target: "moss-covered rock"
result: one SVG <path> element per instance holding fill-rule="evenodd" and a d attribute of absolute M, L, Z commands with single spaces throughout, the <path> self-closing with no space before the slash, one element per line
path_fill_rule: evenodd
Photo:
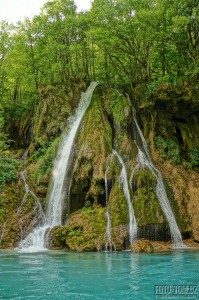
<path fill-rule="evenodd" d="M 35 114 L 34 119 L 34 124 L 33 131 L 34 139 L 32 142 L 30 150 L 32 151 L 36 148 L 41 144 L 45 143 L 51 138 L 57 137 L 65 128 L 67 123 L 67 119 L 78 103 L 81 93 L 85 88 L 85 82 L 80 82 L 78 83 L 68 83 L 68 85 L 61 85 L 47 86 L 45 85 L 40 87 L 38 91 L 39 96 Z"/>
<path fill-rule="evenodd" d="M 147 240 L 142 240 L 132 243 L 130 247 L 131 247 L 131 251 L 134 252 L 141 252 L 150 253 L 154 251 L 154 249 L 152 243 Z"/>
<path fill-rule="evenodd" d="M 139 226 L 143 226 L 147 224 L 161 224 L 166 221 L 158 200 L 156 193 L 156 189 L 157 181 L 149 169 L 143 168 L 144 169 L 137 170 L 134 175 L 132 182 L 133 196 L 133 204 L 138 225 Z"/>
<path fill-rule="evenodd" d="M 28 193 L 26 199 L 23 198 L 26 193 L 24 183 L 20 176 L 17 181 L 17 186 L 14 182 L 6 185 L 1 199 L 0 198 L 2 210 L 0 214 L 0 229 L 1 227 L 0 236 L 0 248 L 12 248 L 17 246 L 18 242 L 26 236 L 37 225 L 40 220 L 40 217 L 38 207 L 35 202 L 35 199 L 31 193 Z"/>
<path fill-rule="evenodd" d="M 67 224 L 68 226 L 56 227 L 52 230 L 50 234 L 51 248 L 54 249 L 66 248 L 72 251 L 92 251 L 101 250 L 105 249 L 105 231 L 106 225 L 105 208 L 98 206 L 94 206 L 91 208 L 84 208 L 71 214 Z"/>
<path fill-rule="evenodd" d="M 78 153 L 74 169 L 72 186 L 71 191 L 71 209 L 73 211 L 84 206 L 85 200 L 89 200 L 93 203 L 97 204 L 101 204 L 100 199 L 104 197 L 104 176 L 106 165 L 106 158 L 112 150 L 112 130 L 103 107 L 102 99 L 97 95 L 95 95 L 92 100 L 91 104 L 88 109 L 85 116 L 81 129 L 77 138 L 76 151 Z M 76 202 L 80 202 L 80 207 Z"/>
<path fill-rule="evenodd" d="M 59 250 L 63 249 L 68 250 L 68 248 L 66 244 L 66 237 L 68 236 L 69 230 L 67 226 L 56 226 L 50 231 L 49 240 L 49 246 L 50 248 L 55 250 Z"/>

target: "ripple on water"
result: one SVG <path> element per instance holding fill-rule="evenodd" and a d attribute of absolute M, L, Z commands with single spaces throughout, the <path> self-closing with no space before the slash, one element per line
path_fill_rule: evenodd
<path fill-rule="evenodd" d="M 154 299 L 154 285 L 183 284 L 197 285 L 199 281 L 198 268 L 199 270 L 199 252 L 190 252 L 183 251 L 166 254 L 152 254 L 114 253 L 69 253 L 59 252 L 29 253 L 5 252 L 0 251 L 0 299 L 16 299 L 68 300 L 91 300 L 118 300 L 135 300 Z"/>

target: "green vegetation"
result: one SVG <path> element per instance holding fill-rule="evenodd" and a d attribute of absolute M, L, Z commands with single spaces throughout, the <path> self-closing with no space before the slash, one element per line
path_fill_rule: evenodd
<path fill-rule="evenodd" d="M 2 188 L 4 184 L 4 183 L 13 181 L 17 178 L 17 174 L 16 169 L 19 165 L 18 161 L 17 161 L 14 159 L 7 157 L 4 157 L 0 158 L 0 192 Z"/>
<path fill-rule="evenodd" d="M 51 172 L 53 165 L 53 163 L 57 150 L 60 140 L 60 137 L 59 137 L 55 139 L 46 143 L 41 143 L 39 148 L 34 152 L 32 156 L 33 162 L 37 162 L 35 161 L 39 160 L 39 167 L 38 174 L 37 174 L 39 178 L 45 176 L 43 175 L 48 174 Z"/>
<path fill-rule="evenodd" d="M 8 144 L 7 138 L 7 134 L 3 132 L 4 124 L 4 111 L 0 103 L 0 155 L 1 155 L 3 151 L 7 149 L 8 145 L 7 142 Z"/>
<path fill-rule="evenodd" d="M 199 167 L 199 150 L 198 148 L 194 148 L 188 149 L 181 154 L 180 151 L 180 147 L 178 143 L 172 140 L 166 140 L 164 139 L 160 136 L 156 136 L 154 140 L 155 144 L 156 147 L 159 152 L 161 158 L 171 160 L 173 164 L 179 165 L 181 162 L 185 168 L 195 168 Z"/>
<path fill-rule="evenodd" d="M 188 150 L 188 156 L 189 160 L 187 161 L 185 161 L 183 162 L 183 166 L 187 168 L 198 168 L 199 166 L 199 149 L 195 148 L 191 148 L 193 149 Z"/>
<path fill-rule="evenodd" d="M 32 111 L 37 100 L 38 88 L 43 84 L 53 86 L 58 83 L 65 83 L 69 80 L 77 81 L 81 79 L 88 80 L 94 79 L 114 85 L 129 86 L 134 90 L 141 84 L 145 84 L 150 92 L 157 88 L 160 84 L 167 83 L 177 86 L 185 81 L 198 85 L 199 60 L 198 55 L 199 49 L 198 33 L 199 9 L 197 1 L 193 0 L 186 1 L 156 0 L 143 0 L 139 1 L 133 0 L 93 0 L 91 11 L 78 13 L 73 0 L 54 0 L 45 3 L 40 14 L 31 20 L 27 18 L 15 26 L 4 21 L 0 21 L 0 77 L 1 81 L 0 94 L 0 103 L 5 110 L 5 118 L 6 122 L 12 117 L 13 121 L 24 117 Z"/>
<path fill-rule="evenodd" d="M 195 148 L 191 149 L 190 149 L 189 153 L 191 161 L 192 166 L 195 167 L 199 167 L 199 149 Z"/>
<path fill-rule="evenodd" d="M 177 165 L 180 164 L 180 148 L 178 144 L 175 141 L 171 140 L 164 140 L 161 136 L 157 136 L 156 138 L 155 136 L 155 144 L 157 149 L 159 150 L 160 156 L 161 157 L 165 159 L 170 159 L 173 163 Z"/>
<path fill-rule="evenodd" d="M 15 140 L 18 133 L 20 137 L 27 135 L 26 130 L 33 121 L 38 125 L 34 128 L 35 138 L 35 146 L 43 151 L 46 146 L 39 147 L 40 139 L 42 144 L 57 136 L 63 128 L 65 119 L 69 114 L 74 106 L 74 93 L 69 87 L 81 82 L 96 80 L 131 93 L 137 102 L 142 101 L 152 101 L 147 99 L 162 86 L 173 86 L 178 87 L 189 85 L 195 89 L 199 87 L 198 81 L 199 67 L 199 42 L 198 37 L 199 15 L 199 8 L 196 0 L 183 1 L 159 0 L 154 1 L 150 0 L 94 0 L 90 11 L 78 13 L 73 0 L 53 0 L 45 3 L 40 13 L 31 20 L 26 18 L 15 26 L 2 20 L 0 24 L 0 118 L 0 149 L 7 147 L 6 134 Z M 128 101 L 124 96 L 120 96 L 116 90 L 112 89 L 109 103 L 106 103 L 106 111 L 113 117 L 115 124 L 121 124 L 128 115 Z M 180 164 L 178 145 L 172 139 L 165 142 L 158 140 L 157 144 L 161 151 L 161 156 L 167 157 L 177 164 Z M 121 144 L 124 144 L 126 138 L 121 127 Z M 52 95 L 57 86 L 60 87 L 54 100 Z M 58 110 L 60 102 L 62 107 L 61 114 Z M 40 98 L 41 92 L 43 96 L 44 104 Z M 68 100 L 64 97 L 70 95 Z M 42 155 L 37 151 L 36 155 Z M 55 120 L 53 113 L 55 109 Z M 6 133 L 4 127 L 8 128 Z M 49 116 L 51 121 L 49 126 Z M 37 115 L 35 120 L 35 111 Z"/>
<path fill-rule="evenodd" d="M 2 223 L 7 212 L 11 215 L 16 211 L 24 196 L 24 182 L 19 178 L 16 194 L 15 182 L 19 165 L 27 169 L 27 182 L 43 204 L 46 196 L 54 160 L 60 141 L 60 136 L 66 126 L 68 119 L 77 105 L 81 92 L 85 90 L 91 80 L 99 81 L 90 105 L 86 112 L 75 141 L 74 154 L 74 168 L 71 167 L 71 212 L 68 226 L 54 228 L 51 233 L 53 247 L 80 251 L 104 249 L 104 233 L 106 228 L 104 174 L 113 148 L 117 150 L 124 159 L 128 175 L 136 161 L 137 149 L 134 139 L 140 144 L 133 119 L 132 104 L 138 112 L 137 117 L 149 146 L 154 150 L 153 141 L 162 159 L 198 171 L 199 163 L 199 143 L 197 137 L 199 130 L 198 108 L 199 100 L 199 6 L 196 0 L 179 1 L 173 0 L 93 0 L 90 11 L 77 12 L 74 0 L 50 0 L 44 4 L 40 14 L 30 20 L 26 18 L 15 25 L 0 20 L 0 190 L 5 187 L 1 199 L 0 218 Z M 148 170 L 144 169 L 135 174 L 133 202 L 139 225 L 164 223 L 165 219 L 156 198 L 155 189 L 156 180 Z M 108 204 L 113 228 L 113 236 L 118 249 L 122 249 L 127 234 L 126 227 L 129 221 L 128 206 L 118 178 L 121 167 L 115 157 L 110 164 L 109 184 L 111 185 Z M 21 216 L 18 213 L 10 223 L 10 230 L 17 228 L 12 244 L 19 238 Z M 32 224 L 31 205 L 28 206 L 24 224 Z M 25 149 L 28 157 L 19 164 L 14 158 L 22 157 Z M 128 100 L 125 93 L 129 93 L 131 104 Z M 151 152 L 154 159 L 157 152 Z M 18 184 L 21 190 L 18 194 Z"/>
<path fill-rule="evenodd" d="M 123 94 L 119 95 L 117 90 L 110 90 L 110 91 L 107 97 L 108 98 L 107 105 L 106 109 L 109 115 L 111 115 L 113 119 L 118 125 L 123 121 L 125 120 L 129 109 L 130 104 L 129 103 L 127 98 L 122 95 Z"/>
<path fill-rule="evenodd" d="M 84 251 L 103 250 L 105 247 L 105 241 L 104 236 L 106 224 L 105 208 L 98 206 L 94 206 L 91 208 L 84 208 L 73 213 L 70 217 L 67 226 L 58 226 L 53 228 L 51 232 L 51 247 L 54 249 L 59 249 L 66 248 L 72 251 Z"/>

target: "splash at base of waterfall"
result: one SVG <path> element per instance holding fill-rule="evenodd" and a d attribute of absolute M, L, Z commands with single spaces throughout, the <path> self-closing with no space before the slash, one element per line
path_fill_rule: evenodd
<path fill-rule="evenodd" d="M 50 226 L 46 225 L 47 226 L 44 226 L 36 228 L 22 241 L 21 242 L 18 249 L 16 249 L 20 252 L 37 252 L 48 251 L 48 248 L 46 247 L 48 243 L 48 242 L 46 239 L 47 233 L 49 229 L 50 231 Z"/>

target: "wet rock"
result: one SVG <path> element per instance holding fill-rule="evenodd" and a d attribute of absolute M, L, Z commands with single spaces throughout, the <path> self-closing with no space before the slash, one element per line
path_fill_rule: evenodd
<path fill-rule="evenodd" d="M 170 241 L 153 241 L 151 242 L 154 248 L 154 251 L 159 252 L 163 252 L 172 251 L 172 242 Z"/>
<path fill-rule="evenodd" d="M 143 252 L 150 253 L 154 251 L 154 248 L 150 241 L 146 240 L 142 240 L 135 242 L 130 245 L 131 251 L 136 253 L 141 252 Z"/>

